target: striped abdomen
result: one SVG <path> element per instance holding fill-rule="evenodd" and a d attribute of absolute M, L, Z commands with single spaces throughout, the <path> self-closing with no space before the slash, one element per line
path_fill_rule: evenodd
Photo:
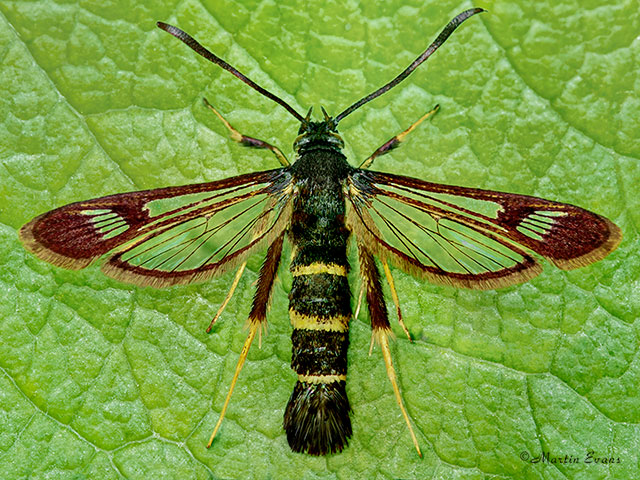
<path fill-rule="evenodd" d="M 313 193 L 302 191 L 294 206 L 290 235 L 295 251 L 291 266 L 293 281 L 290 297 L 289 314 L 293 326 L 291 367 L 299 376 L 285 412 L 284 426 L 289 444 L 293 451 L 319 455 L 341 451 L 346 445 L 352 431 L 349 415 L 350 408 L 345 389 L 347 367 L 348 331 L 351 314 L 350 291 L 347 278 L 348 267 L 346 248 L 349 233 L 344 224 L 344 201 L 341 190 L 330 185 L 325 185 Z"/>

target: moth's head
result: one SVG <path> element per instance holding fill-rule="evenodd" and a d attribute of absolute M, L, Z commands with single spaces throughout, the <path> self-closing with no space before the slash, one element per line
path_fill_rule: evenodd
<path fill-rule="evenodd" d="M 311 107 L 306 116 L 301 123 L 297 137 L 293 145 L 295 151 L 299 153 L 314 149 L 331 149 L 339 151 L 344 147 L 344 142 L 337 132 L 337 123 L 334 118 L 330 117 L 323 108 L 324 120 L 319 122 L 310 121 L 312 109 Z"/>

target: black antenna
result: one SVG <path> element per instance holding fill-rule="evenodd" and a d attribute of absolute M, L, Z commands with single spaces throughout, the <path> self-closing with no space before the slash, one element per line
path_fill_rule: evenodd
<path fill-rule="evenodd" d="M 442 45 L 456 28 L 463 22 L 470 17 L 478 13 L 486 11 L 481 8 L 474 8 L 465 11 L 459 14 L 450 21 L 432 44 L 418 57 L 401 73 L 391 81 L 382 87 L 353 104 L 333 119 L 336 124 L 348 115 L 363 105 L 383 94 L 395 86 L 403 80 L 417 68 L 422 63 L 426 60 Z"/>
<path fill-rule="evenodd" d="M 161 29 L 172 35 L 180 40 L 200 55 L 223 68 L 263 95 L 281 105 L 299 121 L 303 123 L 306 119 L 302 116 L 283 100 L 260 86 L 247 77 L 232 66 L 214 54 L 204 47 L 188 34 L 177 27 L 161 22 L 157 22 L 157 26 Z"/>

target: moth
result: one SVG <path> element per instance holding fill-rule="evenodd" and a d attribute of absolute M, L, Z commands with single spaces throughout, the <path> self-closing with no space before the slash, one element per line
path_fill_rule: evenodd
<path fill-rule="evenodd" d="M 80 269 L 100 260 L 105 275 L 140 286 L 164 287 L 201 281 L 237 268 L 229 292 L 207 331 L 219 317 L 236 288 L 250 256 L 266 248 L 248 320 L 249 330 L 222 411 L 208 445 L 212 443 L 225 415 L 235 385 L 256 334 L 261 334 L 286 239 L 292 246 L 289 316 L 293 327 L 291 368 L 299 375 L 284 414 L 284 427 L 291 450 L 319 456 L 342 451 L 352 434 L 349 401 L 345 392 L 349 323 L 353 316 L 348 275 L 350 267 L 346 251 L 351 240 L 357 247 L 361 284 L 358 307 L 364 295 L 371 320 L 372 338 L 380 345 L 390 383 L 416 449 L 421 452 L 397 384 L 389 346 L 390 324 L 383 294 L 379 264 L 389 285 L 401 326 L 405 330 L 389 264 L 433 283 L 472 289 L 496 289 L 527 281 L 542 272 L 537 255 L 568 271 L 603 259 L 618 246 L 622 237 L 620 229 L 606 218 L 576 206 L 529 196 L 432 183 L 409 177 L 370 170 L 373 160 L 397 147 L 414 128 L 437 111 L 437 106 L 401 133 L 384 143 L 355 168 L 342 153 L 344 142 L 337 130 L 341 120 L 398 84 L 430 57 L 462 22 L 484 10 L 474 7 L 455 16 L 427 49 L 397 77 L 331 118 L 324 109 L 322 121 L 311 120 L 312 108 L 304 117 L 278 96 L 267 91 L 176 27 L 159 22 L 157 26 L 283 107 L 301 123 L 294 143 L 295 161 L 290 163 L 279 147 L 240 133 L 205 99 L 205 103 L 225 125 L 234 141 L 249 147 L 271 150 L 282 167 L 206 183 L 117 194 L 67 205 L 38 216 L 20 229 L 20 238 L 26 248 L 41 259 L 63 268 Z"/>

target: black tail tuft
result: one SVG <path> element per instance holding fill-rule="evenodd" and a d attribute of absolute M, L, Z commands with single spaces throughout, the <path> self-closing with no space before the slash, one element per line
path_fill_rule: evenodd
<path fill-rule="evenodd" d="M 291 396 L 284 415 L 284 428 L 287 434 L 288 443 L 293 451 L 313 455 L 325 455 L 331 453 L 341 452 L 348 443 L 348 438 L 353 434 L 349 415 L 350 407 L 345 388 L 346 382 L 342 381 L 327 383 L 308 383 L 298 381 Z"/>

